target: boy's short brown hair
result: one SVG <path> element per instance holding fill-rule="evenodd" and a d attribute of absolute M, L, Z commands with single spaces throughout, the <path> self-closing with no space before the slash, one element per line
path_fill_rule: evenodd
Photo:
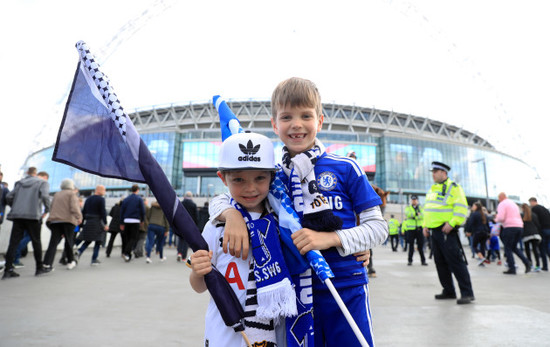
<path fill-rule="evenodd" d="M 296 77 L 292 77 L 279 83 L 273 92 L 271 101 L 272 117 L 276 119 L 277 113 L 277 109 L 288 105 L 291 107 L 296 107 L 300 106 L 305 107 L 313 107 L 319 117 L 322 113 L 322 107 L 320 94 L 316 86 L 312 81 L 305 79 Z"/>

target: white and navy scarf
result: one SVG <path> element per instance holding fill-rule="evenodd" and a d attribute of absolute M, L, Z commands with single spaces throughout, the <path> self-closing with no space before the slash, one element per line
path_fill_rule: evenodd
<path fill-rule="evenodd" d="M 284 259 L 279 239 L 278 224 L 272 212 L 259 219 L 253 220 L 248 212 L 232 198 L 231 203 L 243 216 L 249 232 L 254 260 L 250 270 L 245 309 L 245 323 L 249 337 L 255 341 L 274 341 L 275 336 L 273 320 L 277 320 L 282 317 L 297 316 L 296 296 L 289 272 Z"/>
<path fill-rule="evenodd" d="M 286 145 L 283 149 L 282 169 L 289 178 L 290 184 L 290 189 L 294 207 L 301 219 L 302 227 L 318 231 L 333 231 L 341 229 L 342 225 L 342 221 L 339 217 L 334 215 L 328 201 L 318 189 L 314 168 L 317 161 L 325 151 L 324 145 L 316 138 L 314 147 L 291 158 Z"/>

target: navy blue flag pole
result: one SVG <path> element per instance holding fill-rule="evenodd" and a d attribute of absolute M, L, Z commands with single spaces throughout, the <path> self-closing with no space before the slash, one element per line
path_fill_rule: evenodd
<path fill-rule="evenodd" d="M 54 150 L 52 160 L 66 164 L 90 173 L 105 177 L 116 178 L 148 184 L 176 234 L 186 240 L 194 252 L 200 249 L 208 250 L 208 245 L 190 216 L 177 197 L 176 193 L 159 165 L 150 152 L 122 107 L 107 77 L 99 70 L 99 66 L 84 41 L 79 41 L 76 45 L 80 57 Z M 238 299 L 223 275 L 213 266 L 213 271 L 205 276 L 206 285 L 217 306 L 226 325 L 233 327 L 235 331 L 243 331 L 244 311 Z"/>

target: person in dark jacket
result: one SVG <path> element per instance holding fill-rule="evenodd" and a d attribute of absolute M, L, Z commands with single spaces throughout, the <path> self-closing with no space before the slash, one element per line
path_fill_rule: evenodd
<path fill-rule="evenodd" d="M 533 213 L 529 205 L 524 203 L 521 207 L 522 209 L 522 217 L 524 224 L 524 228 L 522 238 L 524 244 L 525 250 L 526 255 L 530 263 L 533 264 L 531 256 L 531 250 L 533 251 L 535 259 L 535 267 L 531 269 L 535 272 L 541 272 L 540 263 L 539 245 L 542 238 L 540 224 L 537 215 Z"/>
<path fill-rule="evenodd" d="M 7 188 L 5 183 L 3 181 L 3 174 L 4 173 L 0 172 L 0 223 L 1 225 L 4 219 L 7 193 L 8 194 L 9 193 L 9 189 Z"/>
<path fill-rule="evenodd" d="M 120 221 L 120 207 L 122 202 L 122 198 L 120 201 L 116 203 L 110 210 L 109 215 L 111 218 L 108 231 L 110 235 L 106 251 L 106 257 L 110 257 L 116 236 L 120 233 L 123 241 L 124 239 L 121 232 L 120 227 L 121 222 Z M 122 244 L 122 251 L 124 248 L 124 242 Z"/>
<path fill-rule="evenodd" d="M 198 214 L 197 207 L 195 203 L 192 199 L 192 193 L 189 191 L 187 191 L 184 196 L 182 203 L 193 220 L 196 226 L 198 219 Z M 187 241 L 177 235 L 178 245 L 177 244 L 178 249 L 178 254 L 177 261 L 186 261 L 188 250 L 188 246 Z"/>
<path fill-rule="evenodd" d="M 483 266 L 486 259 L 485 255 L 486 251 L 486 242 L 489 236 L 489 229 L 486 215 L 483 213 L 482 206 L 480 202 L 475 202 L 472 206 L 470 217 L 468 219 L 465 228 L 466 235 L 469 237 L 473 234 L 473 240 L 472 245 L 477 256 L 478 260 L 478 265 Z"/>
<path fill-rule="evenodd" d="M 96 186 L 94 195 L 86 199 L 82 212 L 83 218 L 83 225 L 82 230 L 78 238 L 84 242 L 78 250 L 78 258 L 80 258 L 82 254 L 91 243 L 95 241 L 93 252 L 91 265 L 98 265 L 101 263 L 98 259 L 100 247 L 105 242 L 105 233 L 108 229 L 106 215 L 105 201 L 104 197 L 106 190 L 103 185 Z"/>
<path fill-rule="evenodd" d="M 125 246 L 123 252 L 123 256 L 126 262 L 130 261 L 132 257 L 132 252 L 136 245 L 139 236 L 140 224 L 144 222 L 146 212 L 144 203 L 142 199 L 139 195 L 139 186 L 135 183 L 131 189 L 132 194 L 125 198 L 121 204 L 121 224 L 120 229 L 124 232 L 125 242 Z"/>
<path fill-rule="evenodd" d="M 134 253 L 135 258 L 138 258 L 143 257 L 144 253 L 145 242 L 147 237 L 148 227 L 148 221 L 147 217 L 146 217 L 142 223 L 140 223 L 138 238 L 136 245 L 133 251 Z M 145 215 L 147 216 L 149 209 L 148 202 L 147 198 L 143 198 L 143 200 L 145 207 Z"/>
<path fill-rule="evenodd" d="M 202 232 L 204 228 L 210 217 L 209 212 L 209 203 L 205 202 L 203 207 L 198 209 L 198 220 L 197 225 L 202 234 Z"/>
<path fill-rule="evenodd" d="M 540 254 L 542 262 L 542 271 L 548 271 L 548 258 L 550 258 L 550 211 L 545 207 L 539 204 L 536 198 L 532 196 L 529 201 L 533 214 L 536 214 L 541 225 L 541 233 L 542 239 L 540 243 Z"/>
<path fill-rule="evenodd" d="M 36 266 L 35 276 L 49 272 L 43 266 L 42 257 L 41 230 L 42 220 L 49 211 L 50 207 L 49 186 L 48 181 L 49 175 L 45 172 L 40 172 L 38 175 L 36 167 L 28 167 L 27 176 L 16 183 L 13 190 L 9 192 L 6 198 L 6 202 L 12 208 L 6 218 L 13 222 L 8 249 L 6 255 L 5 271 L 2 279 L 20 277 L 14 270 L 13 262 L 16 250 L 23 236 L 25 230 L 27 230 L 31 238 Z"/>

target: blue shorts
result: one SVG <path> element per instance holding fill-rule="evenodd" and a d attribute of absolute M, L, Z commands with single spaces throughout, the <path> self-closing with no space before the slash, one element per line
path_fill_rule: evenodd
<path fill-rule="evenodd" d="M 490 250 L 500 250 L 499 240 L 498 236 L 492 236 L 490 239 Z"/>
<path fill-rule="evenodd" d="M 314 327 L 315 347 L 328 346 L 345 346 L 347 347 L 360 346 L 360 343 L 332 295 L 329 290 L 324 290 L 320 291 L 315 291 L 313 296 L 314 314 Z M 361 285 L 361 286 L 345 288 L 337 290 L 369 345 L 374 346 L 371 315 L 368 291 L 368 285 Z"/>

